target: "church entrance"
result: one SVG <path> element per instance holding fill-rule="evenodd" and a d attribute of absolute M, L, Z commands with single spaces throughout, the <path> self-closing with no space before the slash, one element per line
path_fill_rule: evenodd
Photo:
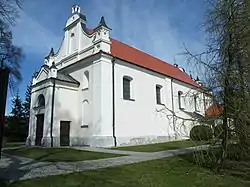
<path fill-rule="evenodd" d="M 36 124 L 36 134 L 35 145 L 37 146 L 41 146 L 41 142 L 43 135 L 44 118 L 44 114 L 40 114 L 36 116 L 37 119 Z"/>
<path fill-rule="evenodd" d="M 70 121 L 60 121 L 60 146 L 69 146 L 69 142 L 70 126 Z"/>

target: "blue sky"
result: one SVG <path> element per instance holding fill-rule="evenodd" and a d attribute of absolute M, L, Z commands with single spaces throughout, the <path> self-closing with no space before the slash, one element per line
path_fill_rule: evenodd
<path fill-rule="evenodd" d="M 205 8 L 204 1 L 192 0 L 66 0 L 31 0 L 26 0 L 16 25 L 13 29 L 14 44 L 23 48 L 25 57 L 22 63 L 22 67 L 21 71 L 23 79 L 18 86 L 21 97 L 24 98 L 27 85 L 30 81 L 34 71 L 38 70 L 43 63 L 44 58 L 53 46 L 56 52 L 63 37 L 63 29 L 66 22 L 71 13 L 71 6 L 77 2 L 81 7 L 81 13 L 85 14 L 87 18 L 87 27 L 94 28 L 98 23 L 101 16 L 104 16 L 108 26 L 112 28 L 111 35 L 112 37 L 157 57 L 170 63 L 177 63 L 181 66 L 186 68 L 188 72 L 192 69 L 186 63 L 186 57 L 178 54 L 183 52 L 183 42 L 193 52 L 199 52 L 204 50 L 204 44 L 205 38 L 200 25 L 204 20 L 204 12 Z M 7 114 L 10 110 L 11 98 L 14 96 L 9 92 L 7 102 Z"/>

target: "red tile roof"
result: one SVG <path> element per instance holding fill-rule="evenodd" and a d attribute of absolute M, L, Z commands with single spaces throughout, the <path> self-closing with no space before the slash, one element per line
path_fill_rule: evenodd
<path fill-rule="evenodd" d="M 116 40 L 111 38 L 111 54 L 116 57 L 126 61 L 133 64 L 138 65 L 145 68 L 173 78 L 197 87 L 200 87 L 197 83 L 190 78 L 190 76 L 180 70 L 179 68 L 165 62 L 150 55 L 132 47 Z"/>
<path fill-rule="evenodd" d="M 192 85 L 196 87 L 200 87 L 197 83 L 190 78 L 186 73 L 182 72 L 179 68 L 165 62 L 150 55 L 123 43 L 112 38 L 110 38 L 111 42 L 111 53 L 113 56 L 128 62 L 145 68 L 159 73 L 173 78 L 186 83 Z M 88 34 L 92 34 L 93 30 L 87 28 L 87 30 Z"/>
<path fill-rule="evenodd" d="M 210 117 L 214 117 L 222 114 L 223 110 L 223 108 L 218 104 L 214 104 L 210 106 L 205 112 L 205 117 L 209 117 L 208 118 Z"/>

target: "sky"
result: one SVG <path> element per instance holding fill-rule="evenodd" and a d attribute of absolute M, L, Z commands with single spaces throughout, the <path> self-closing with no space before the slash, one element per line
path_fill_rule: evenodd
<path fill-rule="evenodd" d="M 203 0 L 108 0 L 36 0 L 25 0 L 16 25 L 12 28 L 14 44 L 22 48 L 24 54 L 24 58 L 21 65 L 22 82 L 18 86 L 20 96 L 24 99 L 26 89 L 34 72 L 39 70 L 43 64 L 44 58 L 49 52 L 52 46 L 56 52 L 60 46 L 64 33 L 63 29 L 67 20 L 71 14 L 71 6 L 76 3 L 80 5 L 81 9 L 81 13 L 87 17 L 87 28 L 95 28 L 103 15 L 107 24 L 112 30 L 110 34 L 112 38 L 116 39 L 172 64 L 176 63 L 180 66 L 185 68 L 187 72 L 192 71 L 193 74 L 198 74 L 192 70 L 187 62 L 185 55 L 181 55 L 184 51 L 184 45 L 191 51 L 195 53 L 204 51 L 205 35 L 201 26 L 204 21 L 205 4 Z M 13 94 L 8 92 L 6 113 L 9 113 L 11 109 L 11 101 Z"/>

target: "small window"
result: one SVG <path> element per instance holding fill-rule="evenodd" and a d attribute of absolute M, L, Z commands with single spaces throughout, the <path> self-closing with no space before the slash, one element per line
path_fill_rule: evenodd
<path fill-rule="evenodd" d="M 197 106 L 197 100 L 198 96 L 196 94 L 194 97 L 194 110 L 197 111 L 198 111 Z"/>
<path fill-rule="evenodd" d="M 183 92 L 182 91 L 178 91 L 178 99 L 179 109 L 184 109 L 184 99 Z"/>
<path fill-rule="evenodd" d="M 132 78 L 130 77 L 124 76 L 123 79 L 123 99 L 127 100 L 131 100 L 131 84 Z"/>
<path fill-rule="evenodd" d="M 162 104 L 161 97 L 161 90 L 162 86 L 160 85 L 156 85 L 156 100 L 157 104 Z"/>
<path fill-rule="evenodd" d="M 38 106 L 36 107 L 44 107 L 45 105 L 45 99 L 43 95 L 42 94 L 38 96 Z"/>

